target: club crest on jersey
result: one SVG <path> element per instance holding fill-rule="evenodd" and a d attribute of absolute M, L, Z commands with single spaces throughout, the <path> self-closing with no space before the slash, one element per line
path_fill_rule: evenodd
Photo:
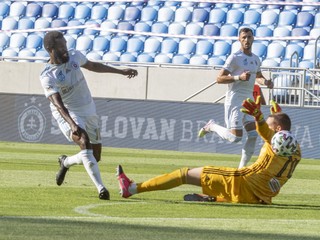
<path fill-rule="evenodd" d="M 26 142 L 39 142 L 42 138 L 45 131 L 46 123 L 46 119 L 44 115 L 41 110 L 37 107 L 33 105 L 32 105 L 28 107 L 19 115 L 18 120 L 18 127 L 20 135 L 21 140 L 25 141 Z M 34 104 L 37 98 L 33 97 L 30 99 L 32 104 Z M 25 105 L 28 106 L 27 102 Z M 38 105 L 41 106 L 41 104 Z"/>
<path fill-rule="evenodd" d="M 60 71 L 57 76 L 57 79 L 61 82 L 65 80 L 65 77 L 63 73 L 61 72 L 63 71 Z"/>
<path fill-rule="evenodd" d="M 77 63 L 76 62 L 72 62 L 72 66 L 74 69 L 78 69 L 79 67 Z"/>

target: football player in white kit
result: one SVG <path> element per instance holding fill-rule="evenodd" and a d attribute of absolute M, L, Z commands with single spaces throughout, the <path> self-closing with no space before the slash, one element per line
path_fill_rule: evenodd
<path fill-rule="evenodd" d="M 201 137 L 210 132 L 216 132 L 221 138 L 235 143 L 241 141 L 243 134 L 243 127 L 247 133 L 247 138 L 242 151 L 242 155 L 239 167 L 240 168 L 244 167 L 250 160 L 254 152 L 256 140 L 258 135 L 255 129 L 254 119 L 250 116 L 244 114 L 240 111 L 243 100 L 249 98 L 253 98 L 253 90 L 255 82 L 261 85 L 265 85 L 269 88 L 273 88 L 273 83 L 271 80 L 267 80 L 262 74 L 260 69 L 261 63 L 259 57 L 252 53 L 252 46 L 254 39 L 252 29 L 248 28 L 241 28 L 239 34 L 240 50 L 230 55 L 227 59 L 217 78 L 217 82 L 221 84 L 228 84 L 224 106 L 225 108 L 225 119 L 226 127 L 223 127 L 215 123 L 214 120 L 210 120 L 203 128 L 201 128 L 198 135 Z"/>
<path fill-rule="evenodd" d="M 57 185 L 61 185 L 69 168 L 74 165 L 79 164 L 83 164 L 87 172 L 97 189 L 99 194 L 99 198 L 105 200 L 110 200 L 109 193 L 102 181 L 99 169 L 97 162 L 100 160 L 102 147 L 100 135 L 99 117 L 96 112 L 96 107 L 92 97 L 85 78 L 80 68 L 81 67 L 94 72 L 123 74 L 129 78 L 137 76 L 137 71 L 133 69 L 119 69 L 108 66 L 101 63 L 89 61 L 81 52 L 67 49 L 66 41 L 62 33 L 58 31 L 51 31 L 46 34 L 44 38 L 44 46 L 51 57 L 40 77 L 40 80 L 46 96 L 50 102 L 50 106 L 53 116 L 56 120 L 62 132 L 69 141 L 72 141 L 80 146 L 80 152 L 72 156 L 63 155 L 58 158 L 60 169 L 56 176 Z"/>

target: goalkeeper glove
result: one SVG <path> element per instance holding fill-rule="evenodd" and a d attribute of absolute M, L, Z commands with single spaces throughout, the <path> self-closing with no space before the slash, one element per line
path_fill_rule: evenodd
<path fill-rule="evenodd" d="M 270 113 L 273 114 L 279 112 L 283 111 L 282 110 L 279 104 L 273 100 L 270 100 L 270 105 L 271 105 L 270 109 Z"/>
<path fill-rule="evenodd" d="M 260 121 L 264 119 L 264 117 L 260 109 L 261 105 L 261 96 L 257 96 L 256 102 L 249 98 L 243 101 L 242 106 L 245 108 L 240 109 L 240 111 L 246 114 L 251 115 L 255 118 L 256 121 Z"/>

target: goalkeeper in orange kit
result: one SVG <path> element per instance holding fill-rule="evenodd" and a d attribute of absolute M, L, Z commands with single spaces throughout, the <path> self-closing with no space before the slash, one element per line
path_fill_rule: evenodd
<path fill-rule="evenodd" d="M 250 99 L 244 100 L 242 112 L 254 116 L 257 130 L 260 135 L 265 142 L 255 163 L 250 166 L 239 169 L 227 167 L 208 166 L 190 169 L 186 167 L 177 170 L 170 173 L 155 177 L 140 183 L 136 183 L 130 180 L 125 174 L 120 164 L 117 169 L 117 176 L 119 183 L 121 197 L 127 198 L 135 194 L 139 194 L 144 192 L 160 190 L 165 190 L 177 187 L 183 184 L 195 185 L 201 187 L 204 195 L 198 194 L 189 194 L 185 196 L 185 200 L 190 201 L 220 201 L 238 203 L 259 203 L 272 204 L 272 198 L 278 194 L 281 188 L 291 176 L 301 158 L 300 148 L 298 143 L 293 144 L 294 138 L 290 132 L 291 124 L 288 114 L 282 113 L 279 105 L 273 102 L 271 108 L 271 115 L 265 120 L 260 108 L 260 98 L 258 97 L 256 102 Z M 271 139 L 283 131 L 290 133 L 290 141 L 282 136 L 276 141 L 276 145 L 284 148 L 280 152 L 284 150 L 290 153 L 288 156 L 281 156 L 273 150 L 275 146 L 271 145 Z"/>

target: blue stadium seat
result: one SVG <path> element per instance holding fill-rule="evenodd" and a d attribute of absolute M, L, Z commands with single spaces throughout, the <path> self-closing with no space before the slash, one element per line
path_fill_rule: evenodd
<path fill-rule="evenodd" d="M 279 16 L 280 11 L 279 10 L 271 9 L 267 9 L 261 13 L 261 19 L 260 26 L 268 26 L 269 28 L 273 26 L 276 26 L 278 22 Z"/>
<path fill-rule="evenodd" d="M 214 57 L 210 57 L 207 61 L 207 65 L 214 66 L 220 66 L 224 65 L 225 61 L 226 60 L 224 60 L 219 57 L 218 57 L 212 56 Z"/>
<path fill-rule="evenodd" d="M 0 32 L 0 53 L 6 48 L 9 46 L 10 38 L 5 32 Z"/>
<path fill-rule="evenodd" d="M 67 24 L 66 21 L 65 21 L 61 19 L 54 19 L 51 23 L 51 27 L 54 28 L 64 27 L 68 25 Z M 64 30 L 63 32 L 65 32 Z"/>
<path fill-rule="evenodd" d="M 137 58 L 134 54 L 127 52 L 126 52 L 121 55 L 119 60 L 122 62 L 136 62 Z"/>
<path fill-rule="evenodd" d="M 134 25 L 134 31 L 139 32 L 149 32 L 151 31 L 151 27 L 150 24 L 149 24 L 145 22 L 140 21 L 138 22 Z"/>
<path fill-rule="evenodd" d="M 219 26 L 220 26 L 226 22 L 226 11 L 223 10 L 218 8 L 215 8 L 211 10 L 209 16 L 209 20 L 208 22 L 210 23 L 219 24 Z"/>
<path fill-rule="evenodd" d="M 191 57 L 189 61 L 189 64 L 194 65 L 205 65 L 207 64 L 207 60 L 204 55 L 195 55 Z"/>
<path fill-rule="evenodd" d="M 33 29 L 34 27 L 34 20 L 32 18 L 28 17 L 23 17 L 25 18 L 21 18 L 18 22 L 18 29 L 25 29 L 23 30 L 29 29 Z"/>
<path fill-rule="evenodd" d="M 18 51 L 25 47 L 26 41 L 26 36 L 22 33 L 15 33 L 11 35 L 10 38 L 9 48 L 11 48 L 18 52 L 20 52 Z"/>
<path fill-rule="evenodd" d="M 109 51 L 114 52 L 118 52 L 122 53 L 126 50 L 127 46 L 127 42 L 126 38 L 118 36 L 113 37 L 110 41 L 110 46 Z"/>
<path fill-rule="evenodd" d="M 75 9 L 73 5 L 68 3 L 64 3 L 59 6 L 58 17 L 56 18 L 61 19 L 62 19 L 67 21 L 73 19 L 75 11 Z"/>
<path fill-rule="evenodd" d="M 279 26 L 275 28 L 273 32 L 273 36 L 278 37 L 284 37 L 291 36 L 291 29 L 286 26 Z"/>
<path fill-rule="evenodd" d="M 225 37 L 237 36 L 238 34 L 238 29 L 232 25 L 230 24 L 226 24 L 222 26 L 221 25 L 220 32 L 220 36 L 227 36 Z"/>
<path fill-rule="evenodd" d="M 185 28 L 185 34 L 188 35 L 194 36 L 201 35 L 202 35 L 203 25 L 203 23 L 199 22 L 191 22 L 187 24 Z"/>
<path fill-rule="evenodd" d="M 102 54 L 101 54 L 97 52 L 91 51 L 92 52 L 88 52 L 86 55 L 86 57 L 90 60 L 94 61 L 98 61 L 102 60 Z"/>
<path fill-rule="evenodd" d="M 72 35 L 66 34 L 64 36 L 65 40 L 66 38 L 67 44 L 67 48 L 70 49 L 75 49 L 76 45 L 76 40 Z"/>
<path fill-rule="evenodd" d="M 279 62 L 278 62 L 273 59 L 266 59 L 262 61 L 261 66 L 264 67 L 277 67 L 279 66 Z"/>
<path fill-rule="evenodd" d="M 252 52 L 262 59 L 264 59 L 266 56 L 267 51 L 267 47 L 264 43 L 260 42 L 254 42 L 252 46 Z"/>
<path fill-rule="evenodd" d="M 308 12 L 299 12 L 297 15 L 296 23 L 295 27 L 309 27 L 309 31 L 310 29 L 313 25 L 314 21 L 314 15 L 312 13 Z"/>
<path fill-rule="evenodd" d="M 194 1 L 182 1 L 180 5 L 180 7 L 195 7 L 198 3 Z"/>
<path fill-rule="evenodd" d="M 212 23 L 207 23 L 209 24 L 204 25 L 203 30 L 203 35 L 206 36 L 219 36 L 220 34 L 220 29 L 217 25 Z"/>
<path fill-rule="evenodd" d="M 173 64 L 189 64 L 189 58 L 186 56 L 178 54 L 178 55 L 173 56 L 172 61 Z"/>
<path fill-rule="evenodd" d="M 136 22 L 140 20 L 141 16 L 141 11 L 138 7 L 134 6 L 130 6 L 125 9 L 124 18 L 125 21 L 132 21 Z"/>
<path fill-rule="evenodd" d="M 314 19 L 314 24 L 313 28 L 320 28 L 320 12 L 319 12 L 315 14 Z"/>
<path fill-rule="evenodd" d="M 177 41 L 175 39 L 171 38 L 167 38 L 163 40 L 161 44 L 161 53 L 169 53 L 176 54 L 178 50 L 178 45 L 179 45 Z"/>
<path fill-rule="evenodd" d="M 91 51 L 93 46 L 93 42 L 92 38 L 88 37 L 90 36 L 84 35 L 79 37 L 78 37 L 76 41 L 76 50 L 81 51 L 85 56 L 87 53 L 87 52 Z"/>
<path fill-rule="evenodd" d="M 249 10 L 248 9 L 245 13 L 244 11 L 243 25 L 255 25 L 255 29 L 260 23 L 261 19 L 261 13 L 259 11 L 255 10 L 251 10 L 253 9 Z"/>
<path fill-rule="evenodd" d="M 91 18 L 91 8 L 88 6 L 84 4 L 80 4 L 75 7 L 74 17 L 72 18 L 77 19 L 81 21 L 81 19 L 83 23 L 89 19 Z"/>
<path fill-rule="evenodd" d="M 192 13 L 190 9 L 186 7 L 182 7 L 178 8 L 175 12 L 175 16 L 174 21 L 177 22 L 190 22 L 192 18 Z"/>
<path fill-rule="evenodd" d="M 158 22 L 173 22 L 174 20 L 175 15 L 174 8 L 168 6 L 164 6 L 158 10 Z"/>
<path fill-rule="evenodd" d="M 300 45 L 296 43 L 291 43 L 287 45 L 285 50 L 285 54 L 284 58 L 286 59 L 290 59 L 293 53 L 296 52 L 297 52 L 299 60 L 302 58 L 303 54 L 303 47 Z"/>
<path fill-rule="evenodd" d="M 34 62 L 34 60 L 28 59 L 24 59 L 22 58 L 27 58 L 34 57 L 35 53 L 32 51 L 28 49 L 23 49 L 18 52 L 18 57 L 23 59 L 19 59 L 19 62 Z"/>
<path fill-rule="evenodd" d="M 134 28 L 133 24 L 128 21 L 119 21 L 118 26 L 117 24 L 117 28 L 120 30 L 127 31 L 132 31 Z M 118 35 L 123 35 L 122 33 L 118 33 Z M 128 35 L 126 34 L 124 33 L 124 35 Z"/>
<path fill-rule="evenodd" d="M 156 63 L 171 63 L 172 61 L 172 57 L 167 54 L 163 53 L 159 53 L 159 54 L 155 56 L 154 61 Z"/>
<path fill-rule="evenodd" d="M 315 28 L 311 29 L 310 33 L 310 37 L 312 37 L 316 39 L 320 36 L 320 26 L 319 28 Z M 309 40 L 309 43 L 313 43 L 316 41 L 314 40 Z"/>
<path fill-rule="evenodd" d="M 177 22 L 173 22 L 169 25 L 168 29 L 168 33 L 171 34 L 185 34 L 185 25 L 183 23 Z"/>
<path fill-rule="evenodd" d="M 109 31 L 106 30 L 111 29 L 116 29 L 117 27 L 115 23 L 111 21 L 107 20 L 106 20 L 102 22 L 100 26 L 102 30 L 101 29 L 100 35 L 103 36 L 108 36 L 113 35 L 115 34 Z"/>
<path fill-rule="evenodd" d="M 151 28 L 151 32 L 156 33 L 168 33 L 168 25 L 166 23 L 162 22 L 156 22 L 152 24 Z"/>
<path fill-rule="evenodd" d="M 42 13 L 42 6 L 40 4 L 31 2 L 32 3 L 28 3 L 28 5 L 26 7 L 26 11 L 25 16 L 29 18 L 32 18 L 34 20 L 40 17 Z"/>
<path fill-rule="evenodd" d="M 199 2 L 198 5 L 199 8 L 203 8 L 212 9 L 214 8 L 215 4 L 210 2 Z"/>
<path fill-rule="evenodd" d="M 294 26 L 296 22 L 297 16 L 296 12 L 292 11 L 283 11 L 279 14 L 278 25 L 279 26 Z"/>
<path fill-rule="evenodd" d="M 17 57 L 18 55 L 18 51 L 15 50 L 11 48 L 7 48 L 2 52 L 2 56 L 5 57 Z M 6 61 L 13 61 L 15 60 L 10 60 L 6 59 Z"/>
<path fill-rule="evenodd" d="M 91 10 L 91 15 L 90 19 L 93 20 L 94 20 L 101 23 L 102 22 L 107 18 L 107 14 L 108 12 L 106 6 L 99 4 L 95 5 L 94 5 Z"/>
<path fill-rule="evenodd" d="M 10 7 L 7 3 L 3 2 L 0 2 L 0 20 L 2 20 L 3 19 L 9 15 Z"/>
<path fill-rule="evenodd" d="M 99 36 L 93 39 L 93 43 L 92 50 L 94 51 L 103 53 L 109 50 L 110 42 L 111 41 L 107 38 L 102 36 Z"/>
<path fill-rule="evenodd" d="M 213 52 L 213 46 L 214 46 L 212 42 L 207 40 L 199 40 L 196 45 L 196 49 L 195 54 L 200 55 L 206 55 L 211 56 Z"/>
<path fill-rule="evenodd" d="M 305 28 L 299 27 L 295 27 L 297 28 L 293 28 L 291 34 L 292 37 L 296 37 L 309 36 L 309 30 L 308 32 Z M 294 40 L 292 41 L 299 42 L 306 42 L 303 40 Z"/>
<path fill-rule="evenodd" d="M 189 54 L 193 55 L 195 53 L 196 47 L 196 43 L 195 41 L 188 38 L 186 38 L 181 40 L 180 41 L 178 47 L 178 54 Z"/>
<path fill-rule="evenodd" d="M 285 53 L 285 48 L 286 46 L 279 42 L 273 42 L 268 45 L 267 54 L 266 58 L 283 58 Z"/>
<path fill-rule="evenodd" d="M 180 7 L 181 6 L 181 2 L 179 1 L 164 1 L 164 6 L 169 6 Z"/>
<path fill-rule="evenodd" d="M 235 52 L 239 51 L 239 50 L 241 46 L 240 42 L 238 41 L 234 41 L 231 46 L 231 53 L 235 53 Z"/>
<path fill-rule="evenodd" d="M 314 67 L 314 63 L 312 61 L 308 60 L 304 60 L 300 62 L 299 63 L 299 68 L 304 68 L 309 69 L 307 68 L 313 69 Z"/>
<path fill-rule="evenodd" d="M 126 51 L 130 53 L 136 53 L 140 54 L 143 51 L 144 47 L 144 42 L 140 39 L 142 38 L 137 37 L 133 37 L 129 39 L 128 39 L 127 43 L 127 47 Z"/>
<path fill-rule="evenodd" d="M 144 43 L 144 52 L 147 53 L 159 53 L 161 49 L 161 42 L 159 38 L 157 37 L 150 37 L 146 39 Z"/>
<path fill-rule="evenodd" d="M 42 17 L 44 18 L 48 18 L 53 19 L 57 17 L 58 15 L 59 8 L 54 4 L 52 3 L 46 3 L 48 4 L 44 4 L 42 8 Z"/>
<path fill-rule="evenodd" d="M 34 52 L 35 52 L 41 49 L 43 44 L 43 37 L 40 35 L 36 33 L 32 33 L 27 36 L 26 41 L 25 48 L 30 50 Z"/>
<path fill-rule="evenodd" d="M 141 12 L 141 17 L 140 21 L 147 22 L 152 22 L 156 21 L 158 13 L 158 10 L 157 12 L 156 8 L 149 6 L 147 6 L 143 8 Z"/>
<path fill-rule="evenodd" d="M 231 9 L 227 12 L 226 23 L 227 24 L 237 24 L 241 25 L 243 23 L 243 19 L 244 15 L 242 11 L 237 9 Z"/>
<path fill-rule="evenodd" d="M 74 19 L 73 19 L 69 21 L 68 22 L 67 26 L 70 27 L 82 26 L 83 24 L 80 20 Z M 83 32 L 83 28 L 78 28 L 76 29 L 68 29 L 67 32 L 69 34 L 73 34 L 78 36 L 82 34 Z"/>
<path fill-rule="evenodd" d="M 137 61 L 137 62 L 146 63 L 150 62 L 154 62 L 154 57 L 151 55 L 147 53 L 143 53 L 139 55 L 138 54 Z"/>
<path fill-rule="evenodd" d="M 120 55 L 115 53 L 109 52 L 108 52 L 104 54 L 102 59 L 105 61 L 119 61 L 120 56 L 118 56 Z"/>
<path fill-rule="evenodd" d="M 215 56 L 220 56 L 224 58 L 225 58 L 229 55 L 231 51 L 231 47 L 230 43 L 229 43 L 225 41 L 216 41 L 214 45 L 214 49 L 213 54 Z"/>
<path fill-rule="evenodd" d="M 269 37 L 273 36 L 273 30 L 266 26 L 261 26 L 257 27 L 257 28 L 255 32 L 255 36 L 258 37 Z"/>
<path fill-rule="evenodd" d="M 18 21 L 13 17 L 10 16 L 6 17 L 4 20 L 3 18 L 2 25 L 2 30 L 13 30 L 18 28 Z"/>
<path fill-rule="evenodd" d="M 37 19 L 36 19 L 34 24 L 34 28 L 37 29 L 49 28 L 51 25 L 51 23 L 47 18 L 41 17 Z"/>
<path fill-rule="evenodd" d="M 124 16 L 124 8 L 120 5 L 113 5 L 109 8 L 108 13 L 107 19 L 110 20 L 123 20 Z"/>
<path fill-rule="evenodd" d="M 317 44 L 317 49 L 315 44 L 309 44 L 305 46 L 303 52 L 303 60 L 312 60 L 312 62 L 315 58 L 320 59 L 320 49 L 318 45 Z M 314 50 L 318 49 L 317 50 L 317 51 Z"/>
<path fill-rule="evenodd" d="M 196 8 L 193 10 L 192 17 L 192 22 L 199 22 L 204 23 L 204 24 L 208 22 L 209 18 L 209 12 L 204 8 Z"/>
<path fill-rule="evenodd" d="M 9 16 L 20 18 L 24 17 L 26 12 L 26 3 L 22 2 L 12 2 L 10 8 Z"/>
<path fill-rule="evenodd" d="M 35 53 L 35 57 L 39 58 L 43 58 L 46 60 L 37 60 L 34 62 L 47 62 L 47 59 L 49 58 L 49 54 L 48 53 L 45 49 L 41 49 L 39 50 Z"/>

